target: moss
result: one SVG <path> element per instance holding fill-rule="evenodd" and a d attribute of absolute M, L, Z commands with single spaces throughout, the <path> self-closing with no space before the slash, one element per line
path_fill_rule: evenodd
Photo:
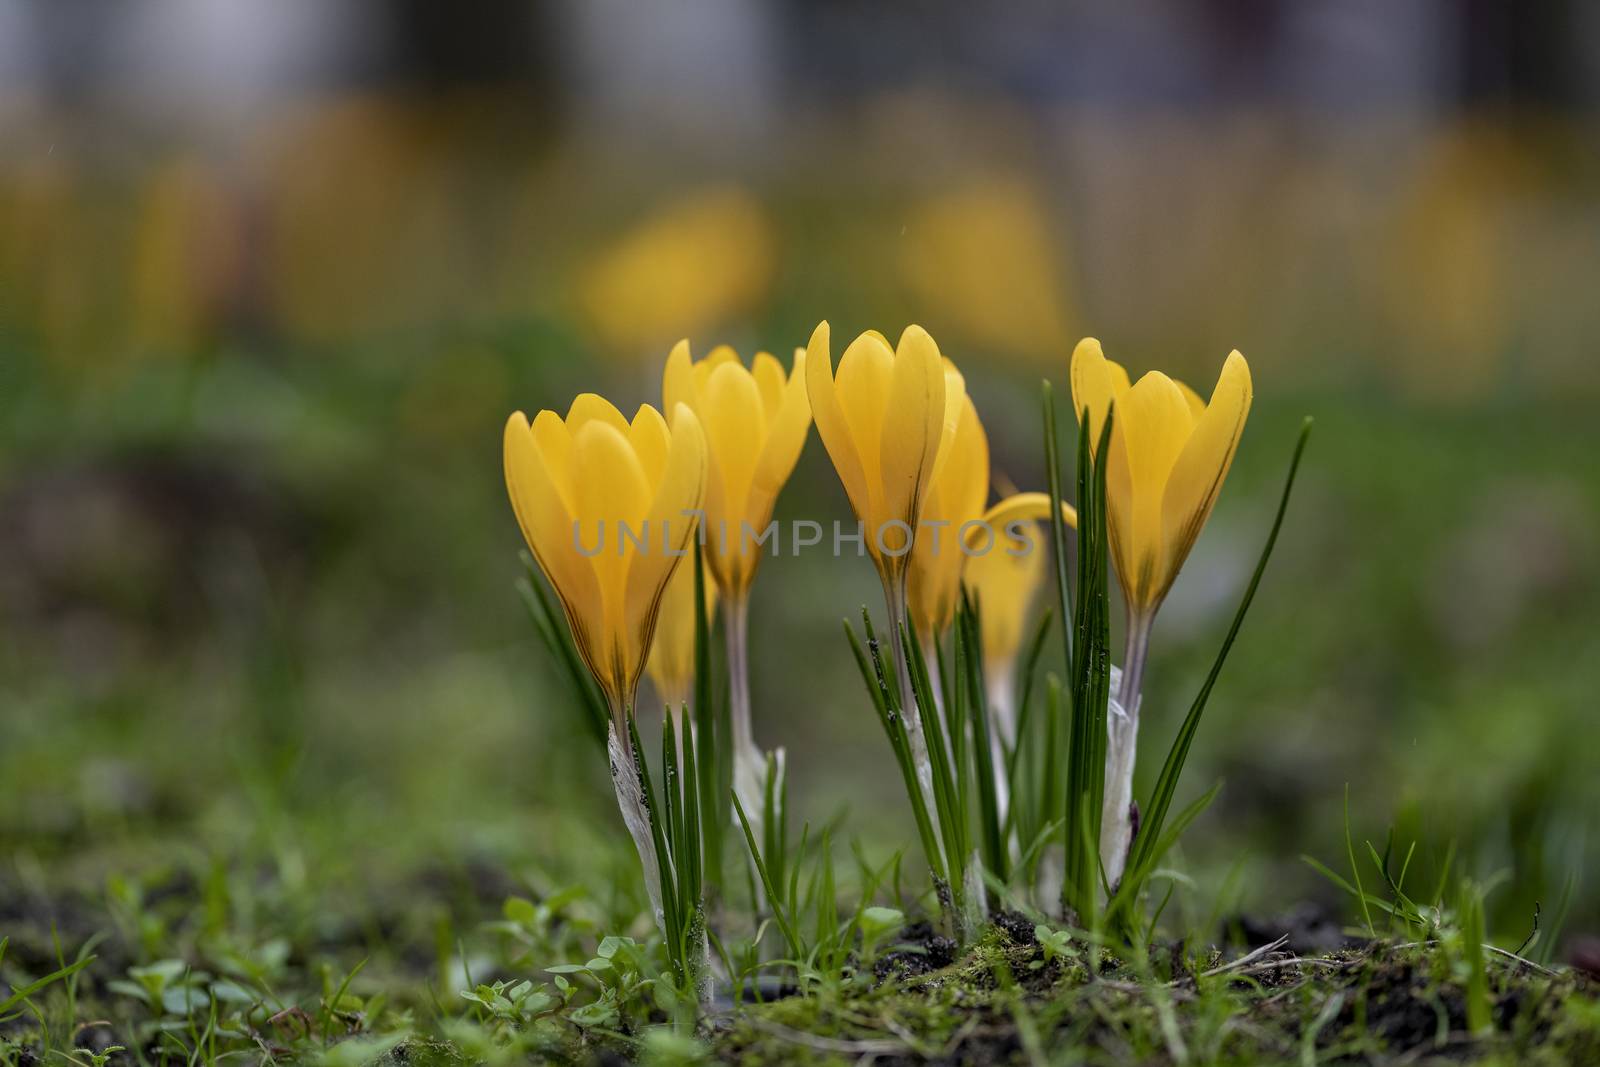
<path fill-rule="evenodd" d="M 1030 1042 L 1040 1049 L 1078 1048 L 1090 1062 L 1298 1062 L 1309 1050 L 1318 1061 L 1353 1057 L 1373 1062 L 1430 1062 L 1430 1056 L 1457 1062 L 1541 1064 L 1600 1062 L 1600 1006 L 1593 984 L 1571 974 L 1551 976 L 1512 964 L 1496 969 L 1491 985 L 1494 1033 L 1467 1033 L 1464 992 L 1437 951 L 1378 947 L 1318 957 L 1308 965 L 1281 956 L 1252 971 L 1198 978 L 1222 962 L 1215 949 L 1187 960 L 1177 946 L 1161 964 L 1176 980 L 1144 983 L 1124 962 L 1109 958 L 1094 979 L 1081 963 L 1044 962 L 1041 948 L 994 927 L 955 962 L 938 970 L 871 988 L 846 988 L 749 1007 L 731 1018 L 712 1039 L 718 1059 L 751 1064 L 844 1064 L 870 1056 L 877 1063 L 918 1062 L 932 1058 L 979 1064 L 1027 1061 Z"/>

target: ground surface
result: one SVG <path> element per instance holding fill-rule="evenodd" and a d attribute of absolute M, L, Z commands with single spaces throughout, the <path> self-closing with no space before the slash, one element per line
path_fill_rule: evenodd
<path fill-rule="evenodd" d="M 519 878 L 487 862 L 423 870 L 361 910 L 294 913 L 297 898 L 271 876 L 178 867 L 144 884 L 112 879 L 103 890 L 42 896 L 13 881 L 0 887 L 0 937 L 11 937 L 0 975 L 17 987 L 88 954 L 94 962 L 33 996 L 0 1029 L 0 1064 L 185 1063 L 449 1064 L 518 1062 L 963 1063 L 1600 1063 L 1600 984 L 1575 969 L 1550 970 L 1497 951 L 1486 954 L 1486 1023 L 1473 1032 L 1470 981 L 1452 944 L 1410 945 L 1351 938 L 1325 917 L 1229 921 L 1223 950 L 1158 941 L 1146 960 L 1091 959 L 1081 940 L 1062 939 L 1018 913 L 1004 913 L 966 953 L 916 921 L 802 996 L 776 973 L 737 1008 L 723 995 L 699 1027 L 672 1026 L 673 1005 L 648 985 L 656 970 L 650 954 L 604 944 L 595 903 L 579 891 L 534 900 Z"/>

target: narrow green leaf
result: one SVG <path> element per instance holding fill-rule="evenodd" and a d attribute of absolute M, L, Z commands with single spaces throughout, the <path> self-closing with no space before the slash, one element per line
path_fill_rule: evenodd
<path fill-rule="evenodd" d="M 732 788 L 731 763 L 724 754 L 730 747 L 727 728 L 720 722 L 715 704 L 713 644 L 705 594 L 706 580 L 702 546 L 695 537 L 694 552 L 694 648 L 695 670 L 692 713 L 695 726 L 693 733 L 698 750 L 696 785 L 699 793 L 698 806 L 702 813 L 703 869 L 707 882 L 718 885 L 722 876 L 725 832 L 731 821 L 731 814 L 725 810 L 723 799 Z"/>
<path fill-rule="evenodd" d="M 903 782 L 930 870 L 938 881 L 948 880 L 937 840 L 915 771 L 905 726 L 897 705 L 894 686 L 889 685 L 881 654 L 867 612 L 863 608 L 863 621 L 870 652 L 863 648 L 860 640 L 846 619 L 844 626 L 846 635 L 902 774 Z"/>
<path fill-rule="evenodd" d="M 0 1002 L 0 1013 L 6 1012 L 41 990 L 82 970 L 97 959 L 97 956 L 89 956 L 61 968 L 25 986 L 15 989 L 7 999 Z M 0 948 L 4 948 L 5 942 L 0 941 Z"/>
<path fill-rule="evenodd" d="M 576 700 L 577 706 L 584 714 L 586 729 L 603 749 L 606 745 L 610 714 L 604 695 L 573 644 L 567 629 L 564 613 L 557 611 L 545 590 L 541 573 L 532 556 L 525 551 L 521 555 L 525 573 L 516 583 L 516 588 L 547 651 L 561 669 Z"/>
<path fill-rule="evenodd" d="M 746 840 L 747 845 L 775 919 L 786 940 L 792 957 L 796 960 L 802 960 L 806 955 L 804 947 L 797 934 L 783 904 L 783 899 L 779 896 L 742 804 L 734 793 L 731 801 Z"/>

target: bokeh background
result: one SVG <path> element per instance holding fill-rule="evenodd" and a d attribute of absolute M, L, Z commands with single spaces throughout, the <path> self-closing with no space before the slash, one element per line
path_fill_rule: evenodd
<path fill-rule="evenodd" d="M 1571 900 L 1569 930 L 1600 927 L 1600 706 L 1600 7 L 1580 1 L 1401 0 L 867 5 L 769 0 L 325 3 L 320 0 L 0 0 L 0 891 L 115 893 L 173 862 L 254 871 L 319 899 L 362 900 L 420 866 L 503 870 L 538 885 L 635 877 L 602 773 L 514 592 L 520 542 L 500 481 L 500 427 L 511 409 L 564 408 L 577 391 L 657 403 L 664 355 L 678 337 L 787 354 L 826 316 L 838 337 L 921 322 L 965 371 L 1004 478 L 1041 487 L 1038 380 L 1064 385 L 1071 343 L 1091 333 L 1131 369 L 1172 369 L 1205 392 L 1230 347 L 1251 359 L 1257 400 L 1231 479 L 1158 627 L 1142 737 L 1147 784 L 1209 660 L 1260 545 L 1300 418 L 1318 423 L 1281 546 L 1203 726 L 1184 791 L 1228 783 L 1185 844 L 1194 910 L 1274 912 L 1334 894 L 1298 857 L 1342 858 L 1345 786 L 1356 838 L 1421 840 L 1414 869 L 1513 874 L 1491 900 L 1503 937 Z M 911 842 L 900 790 L 838 625 L 879 593 L 866 561 L 812 554 L 765 565 L 752 607 L 758 735 L 788 747 L 796 807 L 819 820 L 848 805 L 851 829 L 877 849 Z M 778 510 L 781 518 L 843 518 L 847 503 L 814 437 Z"/>

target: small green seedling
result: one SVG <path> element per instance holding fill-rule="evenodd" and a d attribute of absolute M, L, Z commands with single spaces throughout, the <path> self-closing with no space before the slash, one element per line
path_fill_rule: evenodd
<path fill-rule="evenodd" d="M 1039 970 L 1058 959 L 1067 960 L 1076 958 L 1076 952 L 1071 946 L 1071 936 L 1066 930 L 1056 931 L 1043 924 L 1037 924 L 1034 929 L 1035 937 L 1042 949 L 1042 957 L 1030 962 L 1030 969 Z"/>
<path fill-rule="evenodd" d="M 879 948 L 883 942 L 901 930 L 905 924 L 905 914 L 897 908 L 873 906 L 862 909 L 860 921 L 862 941 L 861 955 L 864 961 L 869 963 L 877 957 Z"/>

